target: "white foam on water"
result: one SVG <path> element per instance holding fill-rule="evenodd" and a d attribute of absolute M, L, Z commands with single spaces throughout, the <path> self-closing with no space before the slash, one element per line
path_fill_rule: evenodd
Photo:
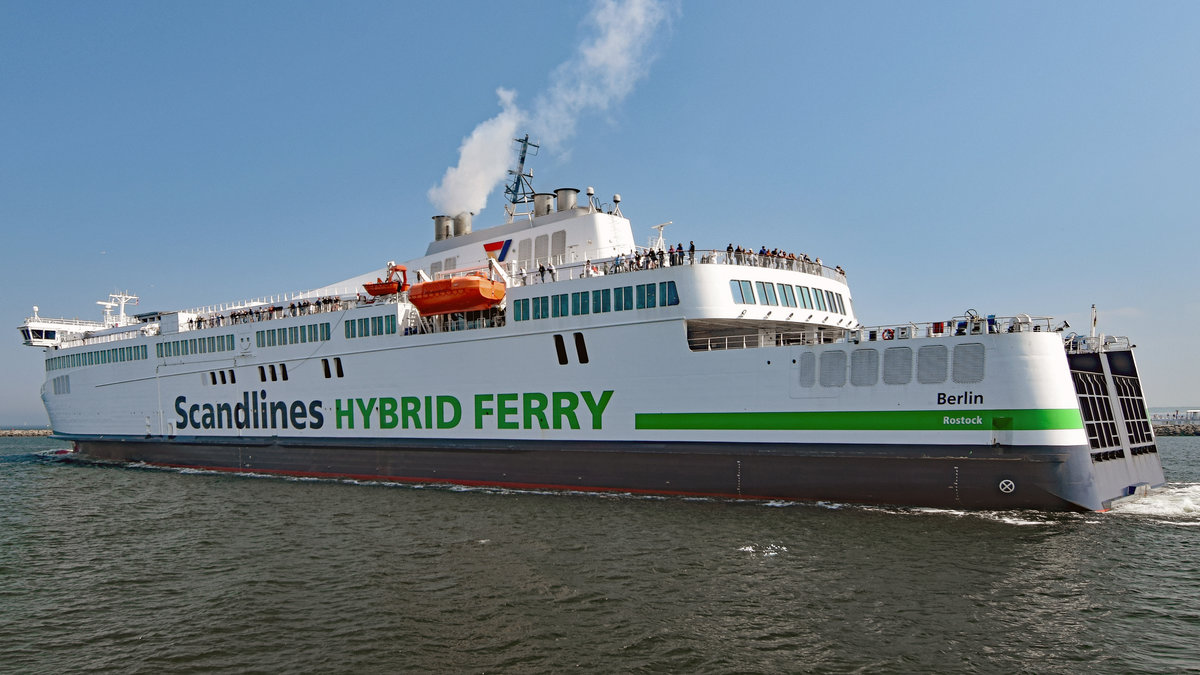
<path fill-rule="evenodd" d="M 769 544 L 765 546 L 747 545 L 737 549 L 738 552 L 749 553 L 756 556 L 767 557 L 773 557 L 788 551 L 786 546 L 775 544 Z"/>
<path fill-rule="evenodd" d="M 1151 491 L 1148 495 L 1132 501 L 1119 504 L 1112 509 L 1112 513 L 1119 516 L 1154 516 L 1158 518 L 1182 519 L 1185 523 L 1178 520 L 1162 521 L 1178 525 L 1200 525 L 1200 483 L 1170 483 L 1166 487 Z"/>

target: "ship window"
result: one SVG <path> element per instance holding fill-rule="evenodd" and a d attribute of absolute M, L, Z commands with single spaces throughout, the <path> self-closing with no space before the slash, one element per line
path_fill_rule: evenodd
<path fill-rule="evenodd" d="M 173 341 L 171 344 L 171 350 L 172 356 L 180 356 L 180 345 L 178 341 Z"/>
<path fill-rule="evenodd" d="M 519 241 L 517 251 L 518 253 L 519 265 L 523 267 L 531 266 L 532 250 L 532 240 L 528 238 Z"/>
<path fill-rule="evenodd" d="M 217 383 L 216 372 L 211 370 L 208 374 L 212 385 L 216 385 Z M 261 370 L 261 365 L 260 368 Z"/>
<path fill-rule="evenodd" d="M 614 311 L 622 311 L 626 309 L 626 296 L 624 292 L 625 289 L 629 289 L 631 287 L 618 287 L 614 289 Z M 632 309 L 632 303 L 629 303 L 629 309 Z"/>
<path fill-rule="evenodd" d="M 777 301 L 773 283 L 759 281 L 756 283 L 760 304 L 773 306 L 778 304 Z"/>
<path fill-rule="evenodd" d="M 355 332 L 355 324 L 354 320 L 347 320 L 344 325 L 345 335 L 346 338 L 352 338 L 356 337 Z"/>
<path fill-rule="evenodd" d="M 840 387 L 846 384 L 846 352 L 839 350 L 831 350 L 820 355 L 820 383 L 822 387 Z"/>
<path fill-rule="evenodd" d="M 610 289 L 597 289 L 592 292 L 592 311 L 596 313 L 611 312 L 611 293 Z"/>
<path fill-rule="evenodd" d="M 823 290 L 814 288 L 813 298 L 814 300 L 815 308 L 821 311 L 826 311 L 824 295 Z"/>
<path fill-rule="evenodd" d="M 573 335 L 578 357 L 581 364 L 585 364 L 589 362 L 589 360 L 584 337 L 581 332 L 575 332 Z"/>
<path fill-rule="evenodd" d="M 231 385 L 232 384 L 236 384 L 236 380 L 235 371 L 233 370 L 229 370 L 229 376 Z"/>
<path fill-rule="evenodd" d="M 229 350 L 234 350 L 234 335 L 230 334 L 226 336 L 227 348 Z"/>
<path fill-rule="evenodd" d="M 731 294 L 734 302 L 740 304 L 744 302 L 740 284 L 738 280 L 730 280 L 730 284 Z"/>
<path fill-rule="evenodd" d="M 779 289 L 783 305 L 790 307 L 797 307 L 793 286 L 789 284 L 780 284 Z"/>
<path fill-rule="evenodd" d="M 227 384 L 227 380 L 225 371 L 220 371 L 220 383 L 223 384 Z"/>
<path fill-rule="evenodd" d="M 542 306 L 540 302 L 541 298 L 536 297 L 532 299 L 533 301 L 533 320 L 542 319 Z"/>
<path fill-rule="evenodd" d="M 341 378 L 344 377 L 344 374 L 340 357 L 335 357 L 334 361 L 337 377 Z"/>
<path fill-rule="evenodd" d="M 884 352 L 883 380 L 888 385 L 902 385 L 910 383 L 912 379 L 912 349 L 908 347 L 889 347 Z"/>
<path fill-rule="evenodd" d="M 324 342 L 330 340 L 331 332 L 330 323 L 323 323 L 321 329 L 321 338 Z"/>
<path fill-rule="evenodd" d="M 659 306 L 672 306 L 680 304 L 676 285 L 674 281 L 659 282 Z"/>
<path fill-rule="evenodd" d="M 558 296 L 552 296 L 551 311 L 551 317 L 560 317 L 560 308 L 558 298 Z"/>
<path fill-rule="evenodd" d="M 327 379 L 331 378 L 330 368 L 328 359 L 321 359 L 324 373 L 324 377 Z"/>
<path fill-rule="evenodd" d="M 751 282 L 747 280 L 743 280 L 739 282 L 741 286 L 744 303 L 749 304 L 755 304 L 755 298 L 753 290 L 753 286 Z"/>
<path fill-rule="evenodd" d="M 851 354 L 851 384 L 855 386 L 873 386 L 878 383 L 879 371 L 879 353 L 875 349 L 867 348 L 855 349 Z"/>
<path fill-rule="evenodd" d="M 288 328 L 289 341 L 291 344 L 295 344 L 300 340 L 298 335 L 299 329 L 294 326 Z"/>
<path fill-rule="evenodd" d="M 363 318 L 358 319 L 358 333 L 359 337 L 366 337 L 370 335 L 369 318 Z"/>
<path fill-rule="evenodd" d="M 807 309 L 813 309 L 812 298 L 811 300 L 810 289 L 806 286 L 796 286 L 800 307 Z"/>
<path fill-rule="evenodd" d="M 259 364 L 258 369 L 259 376 L 261 382 L 266 382 L 266 374 L 265 367 Z M 326 369 L 328 365 L 326 361 Z"/>
<path fill-rule="evenodd" d="M 195 354 L 199 353 L 197 347 L 197 339 L 190 339 L 189 341 L 190 347 L 191 354 Z"/>
<path fill-rule="evenodd" d="M 837 302 L 839 314 L 847 315 L 846 308 L 841 294 L 835 294 Z"/>
<path fill-rule="evenodd" d="M 386 334 L 395 334 L 397 331 L 397 317 L 394 315 L 388 315 L 385 322 L 386 324 Z"/>
<path fill-rule="evenodd" d="M 825 291 L 827 299 L 827 303 L 830 311 L 837 312 L 838 310 L 835 296 L 832 291 Z"/>
<path fill-rule="evenodd" d="M 210 353 L 217 351 L 216 344 L 216 337 L 207 337 L 207 351 Z M 263 347 L 262 340 L 261 330 L 258 334 L 259 342 L 258 346 Z"/>
<path fill-rule="evenodd" d="M 571 315 L 585 315 L 590 313 L 589 308 L 590 293 L 586 291 L 571 293 Z"/>
<path fill-rule="evenodd" d="M 561 260 L 566 253 L 566 229 L 552 232 L 550 243 L 550 255 L 557 260 Z"/>
<path fill-rule="evenodd" d="M 269 372 L 271 381 L 277 381 L 277 373 L 276 368 L 274 364 L 270 364 L 268 367 Z"/>
<path fill-rule="evenodd" d="M 266 333 L 267 343 L 267 347 L 276 346 L 277 342 L 277 333 L 273 330 L 268 330 Z"/>
<path fill-rule="evenodd" d="M 917 380 L 923 384 L 936 384 L 945 382 L 947 373 L 948 351 L 945 345 L 928 345 L 918 349 L 917 370 Z"/>
<path fill-rule="evenodd" d="M 815 356 L 811 351 L 800 354 L 799 365 L 798 383 L 803 387 L 810 388 L 815 385 L 816 373 L 816 361 Z"/>
<path fill-rule="evenodd" d="M 281 379 L 285 381 L 288 380 L 288 376 L 287 371 L 286 364 L 280 364 L 280 373 Z M 232 376 L 232 370 L 231 373 Z"/>
<path fill-rule="evenodd" d="M 302 344 L 308 342 L 309 326 L 300 326 L 298 333 L 299 342 Z"/>
<path fill-rule="evenodd" d="M 553 334 L 558 361 L 560 365 L 566 365 L 568 362 L 567 354 L 564 341 L 561 334 Z"/>
<path fill-rule="evenodd" d="M 982 382 L 984 378 L 985 355 L 983 343 L 966 343 L 954 346 L 952 378 L 955 383 L 975 383 Z"/>

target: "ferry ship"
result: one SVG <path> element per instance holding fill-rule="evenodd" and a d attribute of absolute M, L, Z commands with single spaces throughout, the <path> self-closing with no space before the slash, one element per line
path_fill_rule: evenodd
<path fill-rule="evenodd" d="M 711 248 L 664 246 L 662 225 L 651 245 L 639 245 L 616 197 L 602 204 L 592 188 L 536 193 L 524 165 L 527 136 L 507 195 L 504 223 L 473 231 L 471 214 L 434 217 L 434 236 L 423 256 L 303 293 L 192 309 L 126 314 L 134 294 L 114 294 L 100 322 L 31 317 L 20 328 L 24 344 L 43 350 L 46 377 L 41 394 L 55 435 L 84 458 L 256 473 L 518 488 L 780 500 L 806 500 L 977 509 L 1103 510 L 1165 483 L 1131 345 L 1126 338 L 1065 334 L 1052 318 L 1024 314 L 1008 317 L 970 311 L 925 322 L 870 326 L 859 321 L 845 272 L 801 255 L 717 243 Z"/>

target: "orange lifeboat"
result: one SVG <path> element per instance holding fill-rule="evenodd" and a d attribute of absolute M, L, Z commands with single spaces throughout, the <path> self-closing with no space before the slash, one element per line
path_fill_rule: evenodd
<path fill-rule="evenodd" d="M 368 294 L 372 296 L 379 296 L 393 294 L 409 289 L 409 285 L 407 282 L 406 267 L 402 265 L 395 265 L 393 264 L 388 266 L 388 275 L 387 280 L 378 279 L 373 283 L 367 283 L 363 285 Z M 398 272 L 401 276 L 401 279 L 397 281 L 396 276 Z"/>
<path fill-rule="evenodd" d="M 423 316 L 469 311 L 486 310 L 499 303 L 504 298 L 506 288 L 504 282 L 494 281 L 477 274 L 442 279 L 414 284 L 409 291 L 409 299 Z"/>

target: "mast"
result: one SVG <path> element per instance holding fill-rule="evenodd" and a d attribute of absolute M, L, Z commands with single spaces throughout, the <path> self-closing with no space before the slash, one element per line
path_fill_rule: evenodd
<path fill-rule="evenodd" d="M 524 165 L 529 148 L 533 148 L 535 157 L 540 146 L 535 143 L 530 142 L 528 133 L 521 139 L 514 139 L 520 146 L 518 166 L 516 170 L 508 170 L 508 175 L 512 176 L 511 182 L 505 185 L 505 195 L 508 202 L 505 208 L 510 223 L 516 212 L 516 205 L 533 201 L 534 190 L 532 186 L 532 170 L 525 172 Z"/>

